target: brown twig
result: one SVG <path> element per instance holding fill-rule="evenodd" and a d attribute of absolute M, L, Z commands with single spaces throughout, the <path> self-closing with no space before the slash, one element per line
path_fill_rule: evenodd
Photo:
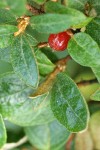
<path fill-rule="evenodd" d="M 18 31 L 14 33 L 14 36 L 17 36 L 24 32 L 29 23 L 30 19 L 30 17 L 28 16 L 23 16 L 19 18 L 18 18 L 17 22 L 18 20 L 18 24 L 17 28 L 18 26 Z"/>
<path fill-rule="evenodd" d="M 46 79 L 45 82 L 44 82 L 38 87 L 37 91 L 30 96 L 30 98 L 32 98 L 36 96 L 40 95 L 49 91 L 52 86 L 54 80 L 58 73 L 65 71 L 66 67 L 66 63 L 72 58 L 68 55 L 67 57 L 60 60 L 56 63 L 56 67 L 55 67 L 54 71 L 49 74 Z"/>
<path fill-rule="evenodd" d="M 58 2 L 58 0 L 50 0 L 53 2 Z"/>
<path fill-rule="evenodd" d="M 70 136 L 68 141 L 67 142 L 66 146 L 66 150 L 70 150 L 71 148 L 71 144 L 75 136 L 74 132 L 73 134 L 72 132 L 71 136 Z"/>
<path fill-rule="evenodd" d="M 39 43 L 38 45 L 38 49 L 39 48 L 49 47 L 49 46 L 48 42 L 42 42 L 44 43 Z"/>
<path fill-rule="evenodd" d="M 65 71 L 66 65 L 66 64 L 71 58 L 69 55 L 68 56 L 60 60 L 56 63 L 56 65 L 60 72 Z"/>
<path fill-rule="evenodd" d="M 27 142 L 28 140 L 28 138 L 26 136 L 24 137 L 17 142 L 15 143 L 9 143 L 5 144 L 3 148 L 0 150 L 10 150 L 19 146 Z"/>
<path fill-rule="evenodd" d="M 84 82 L 77 83 L 77 86 L 80 87 L 84 85 L 85 86 L 90 84 L 90 82 L 88 81 Z"/>
<path fill-rule="evenodd" d="M 42 5 L 40 9 L 39 9 L 32 6 L 28 4 L 26 5 L 26 9 L 30 11 L 31 13 L 35 15 L 39 15 L 44 13 L 43 7 Z"/>

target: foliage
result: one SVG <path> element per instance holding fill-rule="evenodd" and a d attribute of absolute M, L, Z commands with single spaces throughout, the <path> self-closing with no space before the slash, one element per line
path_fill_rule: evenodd
<path fill-rule="evenodd" d="M 65 148 L 76 149 L 80 150 L 78 144 L 82 143 L 81 147 L 87 147 L 84 149 L 100 149 L 99 137 L 100 125 L 99 117 L 100 113 L 100 40 L 99 36 L 100 28 L 100 0 L 60 0 L 56 1 L 36 0 L 1 0 L 0 3 L 0 77 L 0 149 L 5 149 L 6 145 L 9 141 L 12 143 L 26 135 L 28 139 L 27 143 L 20 146 L 17 150 L 24 148 L 32 150 L 34 146 L 39 150 L 64 150 Z M 71 34 L 71 38 L 65 51 L 61 52 L 54 52 L 48 45 L 48 38 L 50 34 L 58 33 L 65 31 L 69 31 Z M 87 138 L 88 142 L 84 141 L 80 141 L 83 139 Z M 14 137 L 9 135 L 13 132 Z M 79 132 L 85 132 L 81 135 Z M 86 145 L 89 141 L 89 146 Z M 20 145 L 15 145 L 16 147 Z"/>

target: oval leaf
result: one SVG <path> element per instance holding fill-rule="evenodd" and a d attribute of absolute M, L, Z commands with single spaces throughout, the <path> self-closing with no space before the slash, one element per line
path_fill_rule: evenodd
<path fill-rule="evenodd" d="M 94 65 L 94 67 L 98 65 L 100 65 L 100 49 L 96 42 L 87 34 L 85 33 L 77 33 L 79 34 L 75 34 L 69 42 L 68 47 L 68 51 L 71 56 L 75 61 L 84 66 L 93 67 Z"/>
<path fill-rule="evenodd" d="M 77 74 L 74 79 L 75 82 L 78 83 L 91 80 L 95 80 L 96 78 L 94 74 L 90 68 L 88 67 L 84 67 L 83 69 L 82 67 L 82 71 L 81 69 Z"/>
<path fill-rule="evenodd" d="M 28 41 L 24 36 L 20 36 L 20 37 L 14 39 L 14 41 L 11 48 L 11 59 L 13 68 L 15 72 L 26 84 L 31 86 L 33 87 L 37 87 L 38 81 L 38 70 L 37 65 L 33 51 L 33 50 Z"/>
<path fill-rule="evenodd" d="M 99 18 L 100 12 L 100 1 L 98 0 L 87 0 L 89 1 L 85 0 L 66 0 L 64 1 L 67 6 L 73 8 L 77 9 L 84 12 L 85 10 L 85 13 L 89 16 L 94 16 L 95 17 L 94 13 L 95 14 L 98 15 Z"/>
<path fill-rule="evenodd" d="M 48 13 L 52 13 L 65 14 L 76 17 L 78 16 L 80 18 L 84 18 L 82 22 L 76 22 L 78 21 L 77 18 L 73 24 L 73 28 L 81 28 L 87 25 L 92 19 L 93 18 L 88 17 L 88 18 L 83 15 L 85 14 L 81 14 L 83 13 L 79 11 L 71 8 L 65 7 L 67 6 L 62 5 L 59 3 L 55 3 L 52 1 L 50 1 L 46 3 L 45 7 L 45 11 Z"/>
<path fill-rule="evenodd" d="M 55 66 L 47 57 L 45 54 L 40 51 L 40 49 L 38 49 L 35 54 L 37 59 L 38 66 L 39 68 L 40 74 L 44 75 L 48 74 L 54 70 Z"/>
<path fill-rule="evenodd" d="M 79 85 L 79 89 L 84 97 L 86 101 L 90 101 L 91 100 L 91 96 L 98 88 L 100 86 L 99 83 L 93 83 L 89 84 L 82 84 L 84 85 L 80 84 Z"/>
<path fill-rule="evenodd" d="M 70 134 L 66 129 L 67 128 L 63 127 L 59 122 L 58 124 L 58 120 L 57 122 L 56 120 L 48 124 L 38 126 L 28 127 L 25 128 L 25 132 L 31 144 L 39 149 L 44 150 L 61 150 L 61 149 L 65 144 L 67 141 Z"/>
<path fill-rule="evenodd" d="M 6 143 L 7 135 L 6 134 L 6 130 L 3 120 L 2 116 L 0 114 L 0 148 Z"/>
<path fill-rule="evenodd" d="M 80 23 L 86 19 L 86 18 L 83 14 L 79 16 L 80 15 L 76 15 L 69 13 L 71 14 L 48 14 L 35 16 L 31 17 L 30 22 L 31 25 L 33 29 L 35 29 L 40 32 L 45 33 L 55 33 L 63 31 L 70 28 L 70 27 L 79 23 Z"/>
<path fill-rule="evenodd" d="M 53 112 L 55 116 L 59 121 L 61 123 L 70 131 L 73 132 L 77 132 L 83 130 L 87 127 L 87 124 L 89 116 L 87 106 L 83 97 L 79 91 L 77 87 L 73 81 L 64 73 L 60 73 L 57 77 L 52 89 L 51 94 L 51 107 Z"/>
<path fill-rule="evenodd" d="M 51 110 L 50 105 L 50 99 L 48 95 L 48 93 L 32 98 L 33 99 L 28 98 L 29 96 L 33 91 L 34 90 L 30 88 L 25 85 L 24 85 L 22 81 L 18 79 L 16 75 L 12 73 L 13 74 L 8 73 L 10 74 L 7 74 L 0 76 L 0 111 L 4 118 L 8 119 L 11 122 L 18 125 L 23 126 L 29 126 L 43 124 L 50 122 L 54 120 L 54 116 Z"/>

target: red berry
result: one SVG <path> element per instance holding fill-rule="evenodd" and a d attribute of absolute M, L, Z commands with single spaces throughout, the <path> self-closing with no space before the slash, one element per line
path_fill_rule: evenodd
<path fill-rule="evenodd" d="M 54 34 L 50 34 L 49 39 L 48 37 L 48 42 L 50 46 L 53 50 L 60 51 L 62 51 L 66 49 L 67 47 L 69 39 L 70 41 L 71 36 L 66 32 L 60 32 L 62 33 Z"/>

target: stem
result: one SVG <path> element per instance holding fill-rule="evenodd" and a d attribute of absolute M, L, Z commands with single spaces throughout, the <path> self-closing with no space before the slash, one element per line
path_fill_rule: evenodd
<path fill-rule="evenodd" d="M 49 47 L 49 46 L 48 42 L 42 42 L 44 43 L 39 43 L 38 45 L 38 49 L 39 48 Z"/>
<path fill-rule="evenodd" d="M 29 139 L 25 136 L 17 142 L 15 143 L 9 143 L 5 144 L 3 148 L 0 150 L 10 150 L 19 146 L 27 142 L 28 140 Z"/>
<path fill-rule="evenodd" d="M 71 144 L 75 136 L 75 135 L 76 134 L 72 133 L 68 141 L 67 142 L 66 146 L 66 150 L 70 150 L 71 148 Z"/>
<path fill-rule="evenodd" d="M 67 57 L 60 60 L 56 63 L 56 67 L 55 67 L 54 71 L 49 74 L 46 79 L 38 88 L 36 92 L 31 95 L 30 94 L 30 98 L 32 98 L 36 96 L 41 95 L 47 92 L 51 89 L 53 82 L 58 73 L 65 71 L 66 67 L 66 63 L 72 58 L 68 55 Z"/>
<path fill-rule="evenodd" d="M 58 2 L 58 0 L 50 0 L 53 2 Z"/>

